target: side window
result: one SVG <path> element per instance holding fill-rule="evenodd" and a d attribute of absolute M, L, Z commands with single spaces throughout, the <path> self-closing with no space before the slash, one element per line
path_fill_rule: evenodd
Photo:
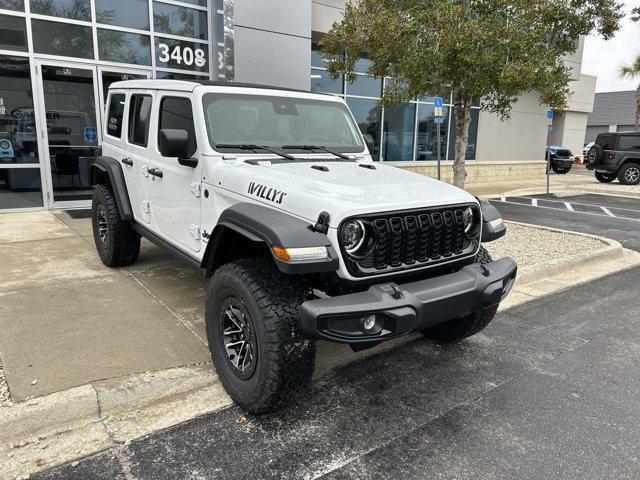
<path fill-rule="evenodd" d="M 623 151 L 636 150 L 640 150 L 640 136 L 621 136 L 619 142 L 619 149 Z"/>
<path fill-rule="evenodd" d="M 191 157 L 196 151 L 197 145 L 191 101 L 187 98 L 177 97 L 164 97 L 161 103 L 159 121 L 159 129 L 172 129 L 187 130 L 189 137 L 189 152 Z"/>
<path fill-rule="evenodd" d="M 112 94 L 109 102 L 107 114 L 107 134 L 112 137 L 121 138 L 123 116 L 125 103 L 125 94 Z"/>
<path fill-rule="evenodd" d="M 146 147 L 148 142 L 150 118 L 152 103 L 152 99 L 150 95 L 142 95 L 138 94 L 131 96 L 129 111 L 129 130 L 128 137 L 130 143 L 144 147 Z"/>

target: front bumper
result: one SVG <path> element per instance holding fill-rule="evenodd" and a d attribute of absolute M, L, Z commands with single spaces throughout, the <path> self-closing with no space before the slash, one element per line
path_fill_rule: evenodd
<path fill-rule="evenodd" d="M 401 285 L 390 283 L 375 285 L 363 292 L 307 301 L 301 307 L 302 328 L 309 337 L 350 344 L 378 342 L 400 336 L 495 306 L 510 292 L 516 277 L 517 266 L 511 258 L 503 259 L 483 265 L 477 264 L 469 265 L 454 273 Z M 365 319 L 374 315 L 381 331 L 367 334 L 363 328 Z"/>

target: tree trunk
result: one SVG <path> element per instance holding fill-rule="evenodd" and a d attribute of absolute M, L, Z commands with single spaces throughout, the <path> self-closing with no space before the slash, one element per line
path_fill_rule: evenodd
<path fill-rule="evenodd" d="M 471 119 L 471 101 L 468 99 L 462 101 L 454 107 L 455 123 L 456 127 L 455 150 L 455 158 L 453 164 L 453 183 L 456 187 L 463 188 L 467 175 L 465 167 L 466 154 L 469 130 Z"/>

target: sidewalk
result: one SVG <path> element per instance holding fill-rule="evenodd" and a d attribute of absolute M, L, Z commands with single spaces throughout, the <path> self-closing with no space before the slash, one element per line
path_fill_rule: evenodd
<path fill-rule="evenodd" d="M 156 262 L 154 256 L 163 255 L 152 246 L 153 252 L 144 252 L 135 270 L 114 270 L 103 267 L 93 248 L 89 220 L 72 220 L 64 213 L 38 212 L 0 215 L 0 263 L 2 270 L 0 289 L 0 355 L 13 401 L 49 393 L 107 378 L 141 372 L 207 362 L 210 358 L 202 337 L 198 337 L 167 308 L 153 297 L 148 291 L 161 277 L 173 293 L 167 300 L 178 299 L 182 290 L 203 290 L 203 283 L 198 271 L 166 262 Z M 68 218 L 67 225 L 59 219 Z"/>

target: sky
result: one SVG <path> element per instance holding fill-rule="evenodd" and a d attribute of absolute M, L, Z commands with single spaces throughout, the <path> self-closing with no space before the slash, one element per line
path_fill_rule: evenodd
<path fill-rule="evenodd" d="M 585 41 L 582 68 L 582 73 L 594 75 L 598 77 L 596 88 L 596 92 L 602 92 L 628 90 L 636 90 L 640 79 L 632 80 L 621 80 L 618 76 L 618 69 L 620 65 L 632 62 L 640 53 L 640 22 L 636 23 L 632 22 L 627 15 L 622 22 L 622 27 L 617 33 L 615 37 L 608 41 L 596 36 L 588 36 Z M 634 7 L 640 6 L 640 0 L 624 0 L 625 9 L 627 13 Z"/>

